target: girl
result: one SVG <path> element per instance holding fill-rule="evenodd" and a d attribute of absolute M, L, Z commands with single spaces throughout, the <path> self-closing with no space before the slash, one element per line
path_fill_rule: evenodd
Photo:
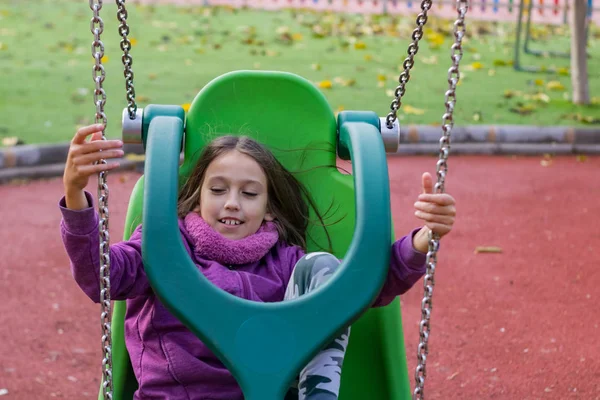
<path fill-rule="evenodd" d="M 192 174 L 180 191 L 178 202 L 179 228 L 188 253 L 203 274 L 214 284 L 233 295 L 259 302 L 277 302 L 303 295 L 323 284 L 341 262 L 328 253 L 305 254 L 309 206 L 323 222 L 305 188 L 264 146 L 246 137 L 222 136 L 206 146 Z M 212 352 L 165 308 L 153 293 L 145 274 L 141 254 L 141 226 L 137 226 L 129 240 L 111 245 L 111 295 L 113 300 L 127 300 L 125 323 L 125 340 L 139 387 L 134 399 L 156 399 L 243 400 L 243 395 L 234 378 Z M 91 195 L 84 190 L 91 175 L 114 168 L 119 164 L 94 164 L 97 160 L 120 158 L 123 154 L 119 140 L 101 140 L 102 125 L 92 125 L 79 130 L 72 140 L 63 177 L 65 195 L 59 205 L 62 213 L 61 232 L 75 281 L 93 301 L 99 302 L 98 219 Z M 431 175 L 423 174 L 423 191 L 415 205 L 417 217 L 425 221 L 425 226 L 412 231 L 395 242 L 391 248 L 390 268 L 386 282 L 374 306 L 384 306 L 411 288 L 424 273 L 429 228 L 443 236 L 452 229 L 455 213 L 454 199 L 449 194 L 432 194 L 433 185 Z M 304 368 L 285 399 L 336 400 L 338 395 L 342 364 L 349 336 L 349 329 L 324 349 Z"/>

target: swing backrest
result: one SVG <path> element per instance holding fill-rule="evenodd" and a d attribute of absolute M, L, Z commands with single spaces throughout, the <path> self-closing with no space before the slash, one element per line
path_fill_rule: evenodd
<path fill-rule="evenodd" d="M 337 221 L 327 228 L 332 241 L 333 253 L 342 259 L 351 241 L 355 222 L 355 207 L 352 177 L 338 172 L 336 168 L 337 127 L 335 118 L 324 96 L 309 82 L 293 74 L 278 72 L 239 71 L 223 75 L 209 83 L 192 102 L 187 116 L 184 149 L 184 162 L 180 169 L 180 185 L 188 177 L 204 145 L 217 136 L 225 134 L 247 135 L 268 146 L 278 159 L 306 185 L 327 222 Z M 342 379 L 341 400 L 376 398 L 395 400 L 410 397 L 403 342 L 399 303 L 396 301 L 387 307 L 370 310 L 354 324 Z M 136 386 L 123 340 L 123 323 L 125 304 L 117 301 L 113 318 L 113 367 L 115 399 L 131 399 Z M 125 226 L 124 239 L 128 238 L 141 220 L 144 180 L 142 176 L 132 192 Z M 322 227 L 314 226 L 309 229 L 308 251 L 312 251 L 328 246 Z"/>

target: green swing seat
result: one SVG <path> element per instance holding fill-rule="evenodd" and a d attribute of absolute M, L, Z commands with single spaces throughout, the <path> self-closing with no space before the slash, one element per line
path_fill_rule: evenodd
<path fill-rule="evenodd" d="M 125 224 L 124 240 L 128 238 L 139 222 L 144 223 L 143 256 L 147 273 L 155 293 L 168 308 L 219 356 L 240 383 L 247 400 L 281 400 L 288 384 L 306 362 L 344 326 L 352 322 L 352 331 L 342 377 L 340 400 L 389 400 L 410 399 L 399 299 L 382 308 L 369 309 L 387 275 L 392 230 L 387 167 L 377 114 L 369 112 L 344 112 L 336 119 L 324 96 L 308 81 L 293 74 L 280 72 L 238 71 L 220 76 L 205 86 L 194 100 L 187 114 L 178 106 L 147 106 L 143 112 L 143 141 L 146 152 L 145 175 L 139 179 L 132 192 Z M 177 226 L 176 208 L 177 188 L 189 175 L 203 146 L 214 137 L 223 134 L 244 134 L 266 144 L 289 170 L 298 172 L 298 177 L 309 189 L 327 222 L 339 221 L 328 227 L 335 256 L 345 259 L 338 273 L 323 288 L 294 301 L 267 304 L 250 302 L 230 295 L 210 284 L 195 267 L 183 249 Z M 113 399 L 130 400 L 137 386 L 124 341 L 125 302 L 116 301 L 112 321 Z M 322 227 L 312 225 L 308 251 L 316 251 L 327 243 Z M 343 159 L 352 159 L 353 175 L 346 175 L 336 169 L 336 152 Z M 181 145 L 184 152 L 184 163 L 179 165 Z M 294 320 L 313 322 L 299 325 Z M 208 308 L 193 305 L 212 304 Z"/>

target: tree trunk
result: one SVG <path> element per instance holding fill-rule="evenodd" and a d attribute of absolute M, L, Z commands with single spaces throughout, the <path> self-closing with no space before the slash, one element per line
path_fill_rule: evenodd
<path fill-rule="evenodd" d="M 588 80 L 586 37 L 587 9 L 587 0 L 573 0 L 570 16 L 571 40 L 571 79 L 573 90 L 573 103 L 578 104 L 589 104 L 590 100 Z"/>

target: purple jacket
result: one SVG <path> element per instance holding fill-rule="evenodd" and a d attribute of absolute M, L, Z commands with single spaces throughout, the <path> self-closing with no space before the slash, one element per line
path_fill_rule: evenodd
<path fill-rule="evenodd" d="M 111 264 L 111 299 L 116 300 L 126 300 L 127 308 L 125 319 L 125 341 L 139 387 L 133 399 L 204 400 L 243 400 L 243 395 L 236 381 L 215 355 L 164 307 L 153 293 L 143 268 L 141 249 L 141 227 L 137 227 L 128 241 L 113 244 L 110 248 Z M 192 242 L 181 219 L 179 225 L 184 244 L 191 258 L 206 277 L 215 285 L 236 296 L 259 302 L 278 302 L 284 300 L 284 294 L 294 266 L 305 253 L 300 247 L 288 245 L 280 241 L 260 261 L 239 266 L 232 270 L 211 260 L 199 259 L 191 250 Z M 61 234 L 68 255 L 71 261 L 71 271 L 77 283 L 90 299 L 99 303 L 99 261 L 98 214 L 93 207 L 78 211 L 66 209 L 64 197 L 59 204 L 62 213 Z M 413 249 L 412 238 L 417 229 L 392 244 L 390 268 L 385 284 L 374 306 L 384 306 L 411 288 L 424 275 L 426 255 Z M 86 192 L 89 202 L 93 206 L 93 198 Z"/>

